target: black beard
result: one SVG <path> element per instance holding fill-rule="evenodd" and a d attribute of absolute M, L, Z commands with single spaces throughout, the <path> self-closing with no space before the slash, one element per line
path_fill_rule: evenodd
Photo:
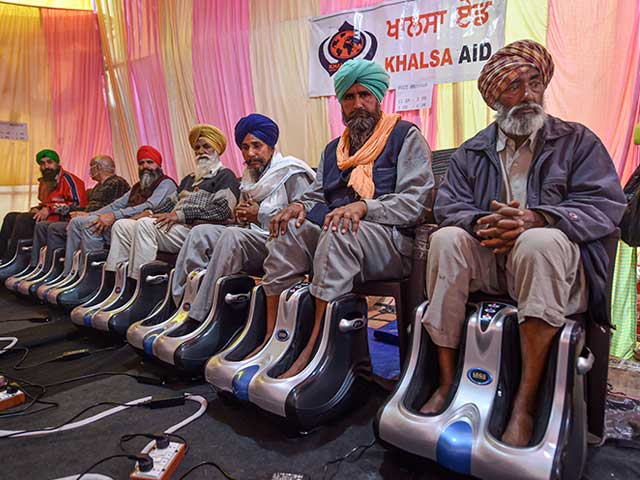
<path fill-rule="evenodd" d="M 150 171 L 145 170 L 139 174 L 140 180 L 140 186 L 142 190 L 146 190 L 160 177 L 162 173 L 161 168 L 156 170 Z"/>
<path fill-rule="evenodd" d="M 377 105 L 374 113 L 373 114 L 364 109 L 356 109 L 352 114 L 347 117 L 343 114 L 343 122 L 348 129 L 349 133 L 351 149 L 356 151 L 360 149 L 372 134 L 376 126 L 382 115 L 382 113 L 379 105 Z"/>
<path fill-rule="evenodd" d="M 59 166 L 56 170 L 46 169 L 41 172 L 42 174 L 41 180 L 47 182 L 56 184 L 56 177 L 59 173 L 60 171 L 60 170 Z"/>

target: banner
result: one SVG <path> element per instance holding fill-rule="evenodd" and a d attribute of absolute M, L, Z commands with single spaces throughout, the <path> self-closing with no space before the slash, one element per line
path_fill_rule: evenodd
<path fill-rule="evenodd" d="M 310 97 L 334 95 L 332 75 L 349 59 L 362 59 L 373 60 L 382 64 L 391 76 L 391 88 L 400 83 L 429 81 L 434 84 L 472 80 L 477 78 L 482 67 L 491 54 L 504 45 L 504 35 L 506 0 L 391 0 L 373 7 L 349 10 L 311 19 L 309 83 L 309 93 Z"/>

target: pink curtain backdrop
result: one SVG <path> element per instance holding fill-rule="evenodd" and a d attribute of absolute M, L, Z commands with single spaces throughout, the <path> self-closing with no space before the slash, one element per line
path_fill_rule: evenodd
<path fill-rule="evenodd" d="M 41 9 L 42 24 L 46 40 L 50 77 L 57 150 L 64 168 L 83 178 L 88 186 L 94 183 L 90 178 L 88 165 L 91 158 L 98 154 L 112 155 L 111 131 L 105 93 L 103 64 L 97 18 L 95 12 L 52 9 Z"/>
<path fill-rule="evenodd" d="M 640 1 L 612 2 L 586 1 L 577 9 L 573 3 L 562 0 L 550 0 L 547 39 L 547 46 L 554 59 L 556 68 L 554 77 L 546 93 L 548 111 L 565 119 L 585 124 L 601 138 L 613 159 L 623 183 L 628 179 L 640 160 L 638 148 L 632 146 L 633 127 L 638 120 L 638 97 L 640 90 L 640 30 Z"/>
<path fill-rule="evenodd" d="M 250 61 L 249 46 L 250 13 L 249 0 L 194 0 L 193 7 L 192 57 L 196 112 L 199 122 L 211 124 L 221 129 L 226 135 L 228 144 L 221 161 L 238 175 L 244 170 L 244 162 L 240 151 L 235 144 L 233 134 L 235 125 L 240 118 L 254 111 L 255 107 Z"/>
<path fill-rule="evenodd" d="M 163 172 L 178 181 L 176 170 L 176 162 L 183 159 L 175 159 L 168 106 L 166 85 L 158 32 L 158 3 L 154 0 L 123 1 L 126 24 L 127 52 L 132 96 L 137 119 L 138 137 L 141 144 L 148 144 L 158 149 L 163 157 Z"/>
<path fill-rule="evenodd" d="M 320 0 L 320 15 L 325 15 L 339 11 L 355 8 L 361 8 L 375 5 L 381 3 L 383 0 Z M 339 136 L 344 130 L 340 105 L 335 96 L 328 97 L 329 117 L 332 138 Z M 435 138 L 436 112 L 435 103 L 436 97 L 434 88 L 434 94 L 432 98 L 432 108 L 426 109 L 425 122 L 428 127 L 423 133 L 431 146 L 435 145 Z M 388 92 L 381 104 L 381 107 L 384 112 L 391 113 L 395 113 L 395 89 Z M 403 120 L 409 121 L 422 128 L 421 116 L 418 110 L 399 112 Z"/>

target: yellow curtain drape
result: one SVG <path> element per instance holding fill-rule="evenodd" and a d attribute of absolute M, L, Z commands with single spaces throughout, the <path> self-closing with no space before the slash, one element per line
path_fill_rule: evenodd
<path fill-rule="evenodd" d="M 26 123 L 28 128 L 28 141 L 0 140 L 0 157 L 2 161 L 0 172 L 0 185 L 11 186 L 31 184 L 39 174 L 34 159 L 35 153 L 43 148 L 50 148 L 55 145 L 55 131 L 53 117 L 47 53 L 39 9 L 0 3 L 0 85 L 0 120 L 15 122 Z"/>
<path fill-rule="evenodd" d="M 112 132 L 114 160 L 118 169 L 118 173 L 133 183 L 137 182 L 138 176 L 136 153 L 139 144 L 137 135 L 136 120 L 130 86 L 127 58 L 126 25 L 122 0 L 96 0 L 96 4 L 105 66 L 105 76 Z"/>
<path fill-rule="evenodd" d="M 44 8 L 55 8 L 73 10 L 87 10 L 91 11 L 93 9 L 92 0 L 2 0 L 2 3 L 7 3 L 25 6 Z"/>
<path fill-rule="evenodd" d="M 476 81 L 461 82 L 437 85 L 437 128 L 436 149 L 440 149 L 457 147 L 489 124 L 493 119 L 494 113 L 484 102 L 478 90 Z M 529 38 L 546 46 L 546 35 L 548 12 L 548 0 L 507 0 L 505 27 L 505 44 L 521 39 Z"/>
<path fill-rule="evenodd" d="M 326 98 L 308 98 L 308 72 L 310 27 L 308 19 L 319 13 L 319 0 L 311 0 L 302 2 L 297 0 L 251 0 L 251 64 L 256 110 L 271 117 L 279 124 L 280 133 L 279 147 L 283 154 L 297 156 L 313 166 L 317 166 L 323 148 L 330 139 L 328 112 Z"/>
<path fill-rule="evenodd" d="M 188 135 L 190 127 L 197 123 L 196 118 L 192 58 L 192 24 L 193 0 L 167 0 L 159 3 L 159 33 L 167 92 L 171 128 L 178 178 L 182 178 L 193 171 L 195 167 L 194 155 L 188 140 Z"/>

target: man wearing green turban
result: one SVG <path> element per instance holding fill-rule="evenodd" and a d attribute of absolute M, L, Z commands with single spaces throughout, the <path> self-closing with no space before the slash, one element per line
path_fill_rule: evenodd
<path fill-rule="evenodd" d="M 51 149 L 43 149 L 36 154 L 35 159 L 42 175 L 39 179 L 38 196 L 39 204 L 31 208 L 29 212 L 11 212 L 5 216 L 0 233 L 0 253 L 3 263 L 0 267 L 0 280 L 4 281 L 8 277 L 17 273 L 15 263 L 9 262 L 16 250 L 18 240 L 30 238 L 33 236 L 36 223 L 47 222 L 56 222 L 66 217 L 70 208 L 84 207 L 86 200 L 84 181 L 61 167 L 59 154 Z M 32 265 L 33 270 L 36 265 Z"/>
<path fill-rule="evenodd" d="M 367 60 L 348 60 L 334 75 L 335 92 L 341 106 L 345 129 L 342 135 L 328 144 L 322 154 L 315 181 L 304 194 L 272 219 L 270 227 L 272 239 L 267 244 L 269 254 L 264 264 L 265 275 L 262 284 L 267 297 L 267 332 L 275 324 L 279 295 L 314 270 L 310 290 L 316 301 L 316 313 L 311 336 L 303 351 L 282 378 L 295 376 L 307 365 L 317 340 L 327 303 L 352 290 L 354 283 L 382 279 L 401 278 L 409 274 L 413 241 L 412 231 L 424 212 L 427 197 L 433 185 L 433 177 L 430 166 L 430 150 L 424 138 L 416 126 L 400 119 L 400 115 L 383 113 L 380 104 L 389 86 L 389 76 L 381 65 Z"/>

